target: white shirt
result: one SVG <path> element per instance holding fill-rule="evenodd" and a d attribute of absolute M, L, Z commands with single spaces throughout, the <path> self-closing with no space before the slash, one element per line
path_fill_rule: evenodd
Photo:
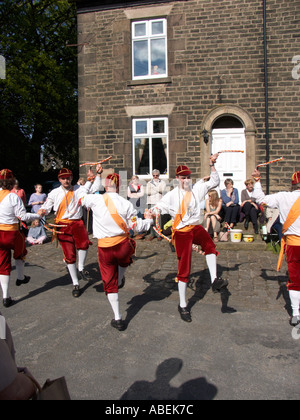
<path fill-rule="evenodd" d="M 99 195 L 87 194 L 82 200 L 82 205 L 92 209 L 93 213 L 93 236 L 99 239 L 123 235 L 124 231 L 119 227 L 113 219 L 104 201 L 103 195 Z M 135 223 L 135 230 L 138 232 L 149 229 L 153 222 L 153 219 L 144 219 L 137 218 L 137 212 L 134 208 L 132 203 L 122 197 L 118 194 L 113 192 L 108 193 L 113 202 L 119 215 L 124 221 L 129 229 L 131 229 Z"/>
<path fill-rule="evenodd" d="M 260 182 L 256 182 L 254 187 L 253 196 L 259 204 L 265 204 L 269 207 L 274 209 L 275 208 L 279 209 L 281 223 L 284 224 L 290 211 L 292 207 L 296 201 L 300 196 L 300 190 L 296 190 L 292 192 L 281 192 L 269 195 L 265 195 Z M 295 235 L 300 236 L 300 215 L 298 218 L 291 226 L 286 232 L 285 235 Z"/>
<path fill-rule="evenodd" d="M 26 209 L 21 199 L 18 195 L 14 193 L 10 193 L 4 198 L 0 204 L 0 224 L 14 224 L 18 223 L 20 219 L 25 222 L 30 222 L 40 217 L 35 214 L 26 212 Z"/>
<path fill-rule="evenodd" d="M 73 190 L 74 194 L 72 199 L 67 207 L 62 219 L 77 220 L 82 219 L 82 208 L 79 201 L 83 196 L 89 192 L 94 192 L 100 189 L 101 182 L 101 178 L 96 176 L 93 186 L 88 180 L 84 186 L 78 185 L 73 186 Z M 49 193 L 46 201 L 41 207 L 42 210 L 45 210 L 47 216 L 51 211 L 53 207 L 55 213 L 58 209 L 61 203 L 65 198 L 68 191 L 63 186 L 59 186 L 61 187 L 56 188 Z"/>
<path fill-rule="evenodd" d="M 219 176 L 217 172 L 212 172 L 210 178 L 208 182 L 199 181 L 193 186 L 192 191 L 192 198 L 188 209 L 186 213 L 182 219 L 177 227 L 179 229 L 189 225 L 197 225 L 201 224 L 201 211 L 202 207 L 201 204 L 209 190 L 216 188 L 219 184 L 220 180 Z M 173 221 L 175 217 L 178 212 L 186 191 L 180 188 L 181 187 L 176 187 L 175 189 L 167 193 L 155 206 L 160 210 L 162 214 L 170 214 Z M 151 209 L 155 212 L 155 208 Z"/>

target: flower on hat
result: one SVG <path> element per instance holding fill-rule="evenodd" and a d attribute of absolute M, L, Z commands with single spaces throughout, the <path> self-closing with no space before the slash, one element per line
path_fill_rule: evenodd
<path fill-rule="evenodd" d="M 294 173 L 292 177 L 292 185 L 300 184 L 300 171 L 298 171 Z"/>
<path fill-rule="evenodd" d="M 191 172 L 189 168 L 187 168 L 189 167 L 185 165 L 181 165 L 177 167 L 176 172 L 176 176 L 187 176 L 191 175 Z"/>
<path fill-rule="evenodd" d="M 12 171 L 8 169 L 2 169 L 0 172 L 0 180 L 14 179 L 14 175 Z"/>
<path fill-rule="evenodd" d="M 59 172 L 58 174 L 58 178 L 65 177 L 69 177 L 73 176 L 73 175 L 72 171 L 66 168 L 62 168 Z"/>

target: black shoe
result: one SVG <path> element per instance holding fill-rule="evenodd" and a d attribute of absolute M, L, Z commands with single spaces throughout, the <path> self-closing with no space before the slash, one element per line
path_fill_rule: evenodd
<path fill-rule="evenodd" d="M 190 312 L 187 308 L 188 307 L 182 308 L 179 304 L 178 309 L 178 310 L 180 314 L 182 320 L 186 322 L 192 322 L 192 320 Z"/>
<path fill-rule="evenodd" d="M 120 285 L 118 285 L 118 289 L 122 289 L 124 287 L 126 279 L 125 280 L 125 275 L 122 280 Z"/>
<path fill-rule="evenodd" d="M 10 296 L 9 298 L 7 298 L 3 299 L 3 306 L 8 308 L 9 307 L 13 305 L 14 303 L 14 302 Z"/>
<path fill-rule="evenodd" d="M 86 270 L 81 270 L 83 271 L 79 271 L 80 276 L 82 280 L 87 281 L 91 280 L 90 279 L 89 276 L 89 272 Z"/>
<path fill-rule="evenodd" d="M 77 298 L 80 297 L 81 293 L 80 289 L 78 285 L 74 286 L 74 288 L 72 292 L 73 297 Z"/>
<path fill-rule="evenodd" d="M 16 282 L 16 286 L 22 286 L 20 285 L 25 284 L 29 283 L 29 282 L 31 278 L 30 276 L 24 276 L 24 280 L 21 280 L 17 279 Z"/>
<path fill-rule="evenodd" d="M 220 292 L 222 288 L 224 288 L 228 286 L 228 280 L 224 280 L 221 278 L 216 278 L 213 283 L 212 285 L 212 289 L 214 293 L 216 293 Z"/>
<path fill-rule="evenodd" d="M 121 319 L 122 320 L 117 320 L 113 319 L 111 322 L 111 326 L 114 328 L 118 329 L 120 331 L 124 331 L 126 329 L 126 325 L 124 321 Z"/>
<path fill-rule="evenodd" d="M 244 223 L 244 226 L 245 230 L 248 230 L 249 225 L 249 221 L 246 219 Z"/>
<path fill-rule="evenodd" d="M 290 321 L 290 325 L 294 327 L 295 327 L 299 325 L 300 325 L 300 316 L 293 316 L 295 317 L 291 317 Z"/>

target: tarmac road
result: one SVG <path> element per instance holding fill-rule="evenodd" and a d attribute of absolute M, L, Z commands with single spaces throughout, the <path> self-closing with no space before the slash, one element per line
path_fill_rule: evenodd
<path fill-rule="evenodd" d="M 218 259 L 218 273 L 230 281 L 227 295 L 213 294 L 209 286 L 209 275 L 204 257 L 194 254 L 190 287 L 188 293 L 193 321 L 190 325 L 181 320 L 177 309 L 178 303 L 177 285 L 174 281 L 177 267 L 176 254 L 171 252 L 167 242 L 153 242 L 138 241 L 137 257 L 126 273 L 126 285 L 120 292 L 120 302 L 123 316 L 129 327 L 122 333 L 110 327 L 112 312 L 103 290 L 96 257 L 96 241 L 89 251 L 87 265 L 91 278 L 89 282 L 80 281 L 83 293 L 79 300 L 72 297 L 72 285 L 63 260 L 61 248 L 57 249 L 53 243 L 28 248 L 26 274 L 31 276 L 31 282 L 18 288 L 15 284 L 16 274 L 12 272 L 10 292 L 16 303 L 10 308 L 0 308 L 12 331 L 16 348 L 18 365 L 27 367 L 42 384 L 48 378 L 66 377 L 72 400 L 103 400 L 112 402 L 122 400 L 252 400 L 299 399 L 300 379 L 299 363 L 300 330 L 293 330 L 289 325 L 289 301 L 284 285 L 287 279 L 285 265 L 280 273 L 276 272 L 277 256 L 270 252 L 251 248 L 233 249 L 230 243 L 221 249 Z"/>

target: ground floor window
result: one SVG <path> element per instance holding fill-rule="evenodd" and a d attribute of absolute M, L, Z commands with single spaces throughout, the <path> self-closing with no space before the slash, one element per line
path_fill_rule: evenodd
<path fill-rule="evenodd" d="M 168 178 L 168 118 L 163 117 L 161 118 L 158 117 L 154 118 L 145 118 L 133 119 L 133 169 L 135 174 L 145 178 L 152 174 L 153 169 L 158 169 L 163 177 Z"/>

